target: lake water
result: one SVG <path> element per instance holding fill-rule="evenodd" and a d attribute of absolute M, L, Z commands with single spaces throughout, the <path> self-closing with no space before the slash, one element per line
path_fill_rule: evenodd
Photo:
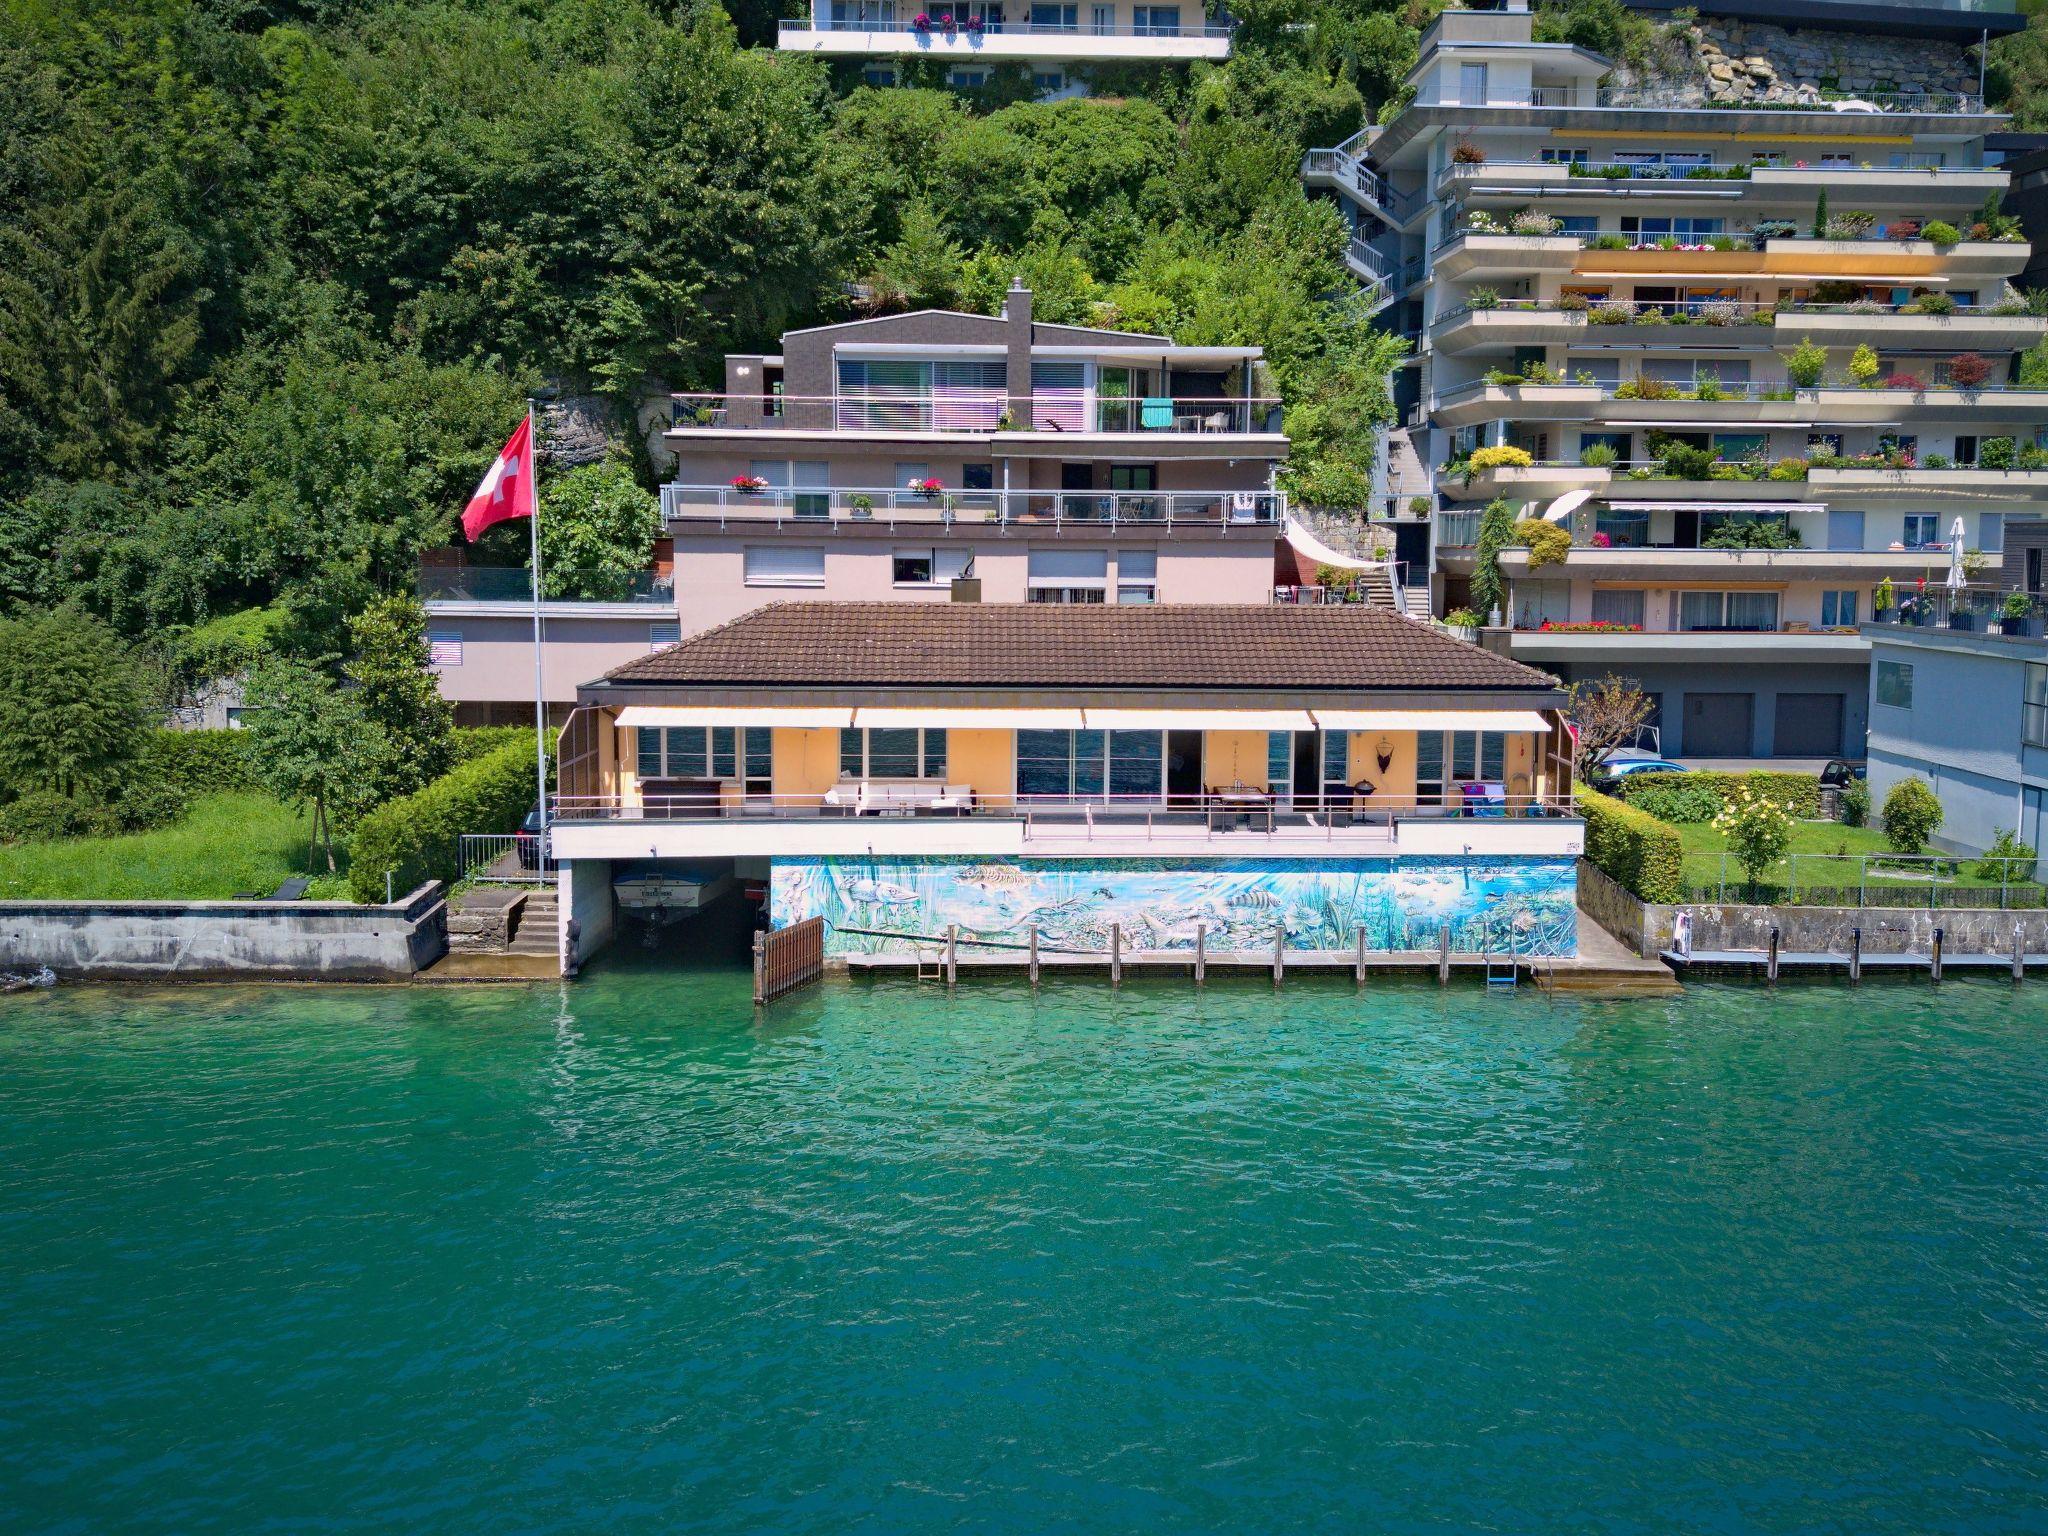
<path fill-rule="evenodd" d="M 739 974 L 673 975 L 629 957 L 567 989 L 67 990 L 0 1003 L 0 1530 L 30 1532 L 2019 1532 L 2048 1530 L 2048 990 L 1989 983 L 1694 987 L 1677 1003 L 1569 1003 L 1418 985 L 1137 983 L 965 984 L 956 996 L 906 980 L 826 984 L 755 1021 Z"/>

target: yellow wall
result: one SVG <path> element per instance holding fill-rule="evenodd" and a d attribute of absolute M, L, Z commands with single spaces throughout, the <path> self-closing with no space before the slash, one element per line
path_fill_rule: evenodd
<path fill-rule="evenodd" d="M 1248 786 L 1268 787 L 1268 733 L 1263 731 L 1212 731 L 1204 732 L 1203 784 L 1210 788 L 1226 787 L 1240 782 Z"/>
<path fill-rule="evenodd" d="M 1408 807 L 1415 793 L 1416 749 L 1414 732 L 1351 732 L 1348 759 L 1350 783 L 1369 782 L 1375 786 L 1375 793 L 1364 801 L 1365 806 L 1383 805 L 1399 809 Z M 1391 748 L 1393 755 L 1389 768 L 1382 772 L 1377 761 L 1381 742 Z"/>
<path fill-rule="evenodd" d="M 775 795 L 820 795 L 834 786 L 839 780 L 839 731 L 830 727 L 814 729 L 794 728 L 775 728 L 772 733 L 772 786 Z"/>
<path fill-rule="evenodd" d="M 1526 804 L 1528 798 L 1538 792 L 1538 744 L 1541 738 L 1529 733 L 1509 735 L 1506 740 L 1505 763 L 1505 785 L 1512 804 Z"/>
<path fill-rule="evenodd" d="M 1005 729 L 953 730 L 948 731 L 946 783 L 972 785 L 979 804 L 1008 806 L 1015 801 L 1015 732 Z"/>

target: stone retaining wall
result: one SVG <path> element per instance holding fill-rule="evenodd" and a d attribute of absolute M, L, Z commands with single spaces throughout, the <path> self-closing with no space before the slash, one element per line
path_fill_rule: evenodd
<path fill-rule="evenodd" d="M 1769 24 L 1726 18 L 1704 18 L 1674 37 L 1693 67 L 1689 75 L 1659 70 L 1649 79 L 1632 78 L 1627 70 L 1617 71 L 1616 83 L 1668 100 L 1672 106 L 1696 105 L 1709 99 L 1754 102 L 1816 103 L 1827 93 L 1851 98 L 1880 92 L 1975 94 L 1979 86 L 1976 66 L 1962 46 L 1934 40 L 1823 30 L 1790 30 Z"/>
<path fill-rule="evenodd" d="M 24 901 L 0 903 L 0 969 L 27 969 L 46 964 L 61 977 L 92 980 L 219 980 L 230 979 L 393 980 L 409 977 L 447 952 L 447 910 L 441 883 L 429 881 L 396 903 L 369 906 L 333 901 L 94 902 Z"/>

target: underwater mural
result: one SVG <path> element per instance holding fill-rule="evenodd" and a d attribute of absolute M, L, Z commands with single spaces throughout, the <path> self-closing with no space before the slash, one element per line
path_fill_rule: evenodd
<path fill-rule="evenodd" d="M 1035 926 L 1043 953 L 1108 951 L 1111 923 L 1119 924 L 1130 951 L 1193 950 L 1200 927 L 1210 953 L 1269 950 L 1283 925 L 1290 950 L 1350 950 L 1362 925 L 1371 950 L 1435 949 L 1448 925 L 1454 951 L 1565 957 L 1576 953 L 1576 872 L 1572 859 L 1453 857 L 1290 859 L 1015 858 L 804 856 L 775 858 L 771 871 L 769 912 L 776 928 L 816 915 L 827 921 L 826 954 L 913 954 L 943 941 L 948 924 L 958 924 L 959 942 L 983 953 L 1025 948 Z"/>

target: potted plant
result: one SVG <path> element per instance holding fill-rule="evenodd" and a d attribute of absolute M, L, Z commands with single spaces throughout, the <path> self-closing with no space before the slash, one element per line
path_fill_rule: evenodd
<path fill-rule="evenodd" d="M 848 504 L 856 519 L 872 519 L 874 507 L 873 497 L 865 493 L 854 493 L 848 497 Z"/>
<path fill-rule="evenodd" d="M 1988 381 L 1992 372 L 1992 363 L 1976 351 L 1965 351 L 1950 357 L 1946 367 L 1949 382 L 1955 388 L 1965 391 L 1980 390 Z"/>
<path fill-rule="evenodd" d="M 2000 609 L 2000 632 L 2009 636 L 2026 636 L 2033 633 L 2033 603 L 2028 594 L 2017 589 L 2006 594 Z"/>
<path fill-rule="evenodd" d="M 928 13 L 920 12 L 913 17 L 912 28 L 921 35 L 929 35 L 932 28 L 932 20 Z"/>
<path fill-rule="evenodd" d="M 1468 608 L 1453 609 L 1446 614 L 1444 622 L 1448 628 L 1457 633 L 1459 637 L 1469 641 L 1474 640 L 1482 622 L 1479 614 Z"/>
<path fill-rule="evenodd" d="M 767 482 L 763 478 L 750 474 L 739 474 L 731 477 L 730 484 L 734 491 L 744 495 L 753 495 L 763 493 L 767 488 Z"/>
<path fill-rule="evenodd" d="M 1454 147 L 1451 158 L 1454 165 L 1479 165 L 1486 163 L 1486 153 L 1481 147 L 1469 141 L 1459 141 Z"/>
<path fill-rule="evenodd" d="M 914 478 L 908 482 L 908 489 L 922 498 L 929 501 L 939 499 L 944 490 L 943 483 L 935 477 Z"/>
<path fill-rule="evenodd" d="M 1886 617 L 1895 609 L 1896 601 L 1895 589 L 1891 578 L 1887 576 L 1880 580 L 1873 592 L 1872 603 L 1874 616 L 1878 622 L 1886 622 Z"/>

